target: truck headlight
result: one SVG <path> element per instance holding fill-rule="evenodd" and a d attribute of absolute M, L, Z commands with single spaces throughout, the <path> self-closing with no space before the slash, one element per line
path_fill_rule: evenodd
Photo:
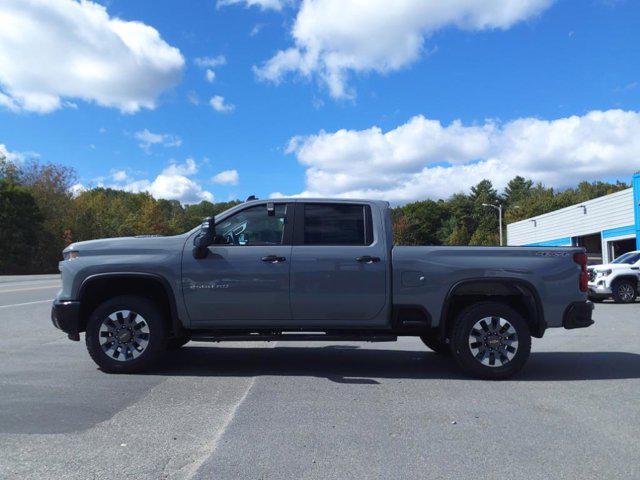
<path fill-rule="evenodd" d="M 76 258 L 79 256 L 79 252 L 77 251 L 72 250 L 68 251 L 64 251 L 63 254 L 63 259 L 66 260 L 71 260 Z"/>

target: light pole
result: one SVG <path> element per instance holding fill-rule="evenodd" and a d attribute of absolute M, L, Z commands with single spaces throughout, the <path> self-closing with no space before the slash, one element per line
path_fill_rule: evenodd
<path fill-rule="evenodd" d="M 498 210 L 499 216 L 499 232 L 500 246 L 503 246 L 503 239 L 502 218 L 502 205 L 497 205 L 485 203 L 481 205 L 485 207 L 490 207 L 495 209 Z"/>

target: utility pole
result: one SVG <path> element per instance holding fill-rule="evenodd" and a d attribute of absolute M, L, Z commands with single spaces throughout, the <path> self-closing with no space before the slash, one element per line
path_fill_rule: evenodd
<path fill-rule="evenodd" d="M 496 205 L 492 204 L 483 203 L 482 206 L 486 207 L 490 207 L 495 209 L 498 211 L 499 217 L 499 232 L 500 246 L 503 246 L 503 238 L 502 217 L 502 210 L 503 208 L 501 204 Z"/>

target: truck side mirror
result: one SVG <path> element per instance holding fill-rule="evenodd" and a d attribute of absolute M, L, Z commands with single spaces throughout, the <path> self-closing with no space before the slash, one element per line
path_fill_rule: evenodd
<path fill-rule="evenodd" d="M 214 243 L 215 235 L 215 226 L 213 217 L 207 217 L 202 223 L 200 227 L 200 231 L 194 239 L 193 256 L 197 259 L 201 259 L 207 256 L 209 246 Z"/>

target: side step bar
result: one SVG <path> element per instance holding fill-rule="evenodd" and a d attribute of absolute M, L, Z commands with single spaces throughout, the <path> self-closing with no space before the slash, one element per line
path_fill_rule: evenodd
<path fill-rule="evenodd" d="M 232 341 L 323 341 L 327 342 L 342 341 L 375 342 L 391 342 L 397 340 L 397 336 L 384 334 L 371 335 L 361 334 L 323 334 L 307 333 L 257 334 L 208 334 L 204 333 L 193 333 L 191 339 L 193 341 L 213 342 Z"/>

